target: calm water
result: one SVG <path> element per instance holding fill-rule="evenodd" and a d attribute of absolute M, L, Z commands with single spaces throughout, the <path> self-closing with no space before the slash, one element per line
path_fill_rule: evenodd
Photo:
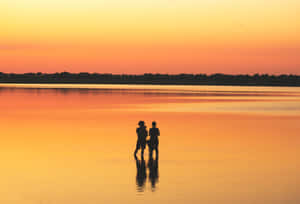
<path fill-rule="evenodd" d="M 300 88 L 229 87 L 197 86 L 72 85 L 30 85 L 0 84 L 1 170 L 0 203 L 11 204 L 88 204 L 111 203 L 155 203 L 256 204 L 300 204 Z M 144 162 L 140 160 L 136 161 L 133 156 L 136 140 L 135 130 L 140 119 L 145 120 L 148 128 L 153 120 L 156 120 L 161 131 L 160 142 L 160 159 L 149 163 L 147 155 Z"/>

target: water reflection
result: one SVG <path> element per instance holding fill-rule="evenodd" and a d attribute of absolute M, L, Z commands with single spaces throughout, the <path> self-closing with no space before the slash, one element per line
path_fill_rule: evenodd
<path fill-rule="evenodd" d="M 148 96 L 146 95 L 161 96 L 172 96 L 177 97 L 181 96 L 200 97 L 225 97 L 229 96 L 249 97 L 298 97 L 300 96 L 299 92 L 300 88 L 298 87 L 247 87 L 215 86 L 172 86 L 138 85 L 99 85 L 77 84 L 10 84 L 0 84 L 0 92 L 6 92 L 11 93 L 16 91 L 26 93 L 53 93 L 65 95 L 76 94 L 78 93 L 86 95 L 91 94 L 95 95 L 100 94 L 110 95 L 114 94 L 127 95 L 141 95 Z"/>
<path fill-rule="evenodd" d="M 137 191 L 140 192 L 144 192 L 146 184 L 147 177 L 147 173 L 146 166 L 147 166 L 149 172 L 148 175 L 148 180 L 151 185 L 151 190 L 154 191 L 156 190 L 156 184 L 158 183 L 159 177 L 158 162 L 158 158 L 152 159 L 154 158 L 150 157 L 149 158 L 147 165 L 143 157 L 140 159 L 136 157 L 135 156 L 137 172 L 136 177 L 136 181 Z"/>
<path fill-rule="evenodd" d="M 56 94 L 51 91 L 42 89 L 39 93 L 16 89 L 12 91 L 0 89 L 1 159 L 1 204 L 30 204 L 42 202 L 49 204 L 122 203 L 138 204 L 142 202 L 161 204 L 166 203 L 179 204 L 183 203 L 226 204 L 299 204 L 300 168 L 300 139 L 299 135 L 300 113 L 294 110 L 300 105 L 300 98 L 279 97 L 277 101 L 258 103 L 263 98 L 253 97 L 254 101 L 238 96 L 234 96 L 236 90 L 252 90 L 252 87 L 208 87 L 207 90 L 218 91 L 231 89 L 234 93 L 225 97 L 169 97 L 146 97 L 142 95 L 122 95 L 117 92 L 105 95 L 95 95 L 90 91 L 88 95 L 72 94 Z M 160 161 L 156 160 L 153 152 L 153 160 L 148 159 L 148 145 L 144 156 L 145 160 L 133 160 L 132 150 L 134 146 L 133 142 L 136 138 L 133 125 L 142 118 L 146 121 L 157 120 L 162 133 L 160 152 Z M 292 93 L 295 89 L 288 87 L 286 94 Z M 273 88 L 268 96 L 282 88 Z M 201 87 L 183 87 L 187 89 L 204 89 Z M 280 100 L 296 100 L 287 104 Z M 122 188 L 116 197 L 116 187 Z M 155 111 L 154 108 L 164 109 L 160 112 Z M 232 100 L 241 101 L 234 104 Z M 160 88 L 169 91 L 164 86 Z M 202 95 L 212 93 L 207 91 Z M 263 91 L 267 88 L 258 88 Z"/>
<path fill-rule="evenodd" d="M 141 160 L 136 157 L 135 156 L 136 164 L 137 172 L 136 179 L 137 191 L 139 192 L 143 192 L 145 187 L 145 184 L 147 176 L 146 169 L 146 165 L 145 161 L 143 157 L 142 158 Z"/>
<path fill-rule="evenodd" d="M 152 159 L 154 158 L 150 157 L 148 162 L 149 176 L 149 182 L 151 183 L 151 187 L 152 191 L 155 191 L 156 185 L 156 184 L 158 181 L 159 176 L 158 171 L 158 157 L 155 158 L 157 159 Z"/>

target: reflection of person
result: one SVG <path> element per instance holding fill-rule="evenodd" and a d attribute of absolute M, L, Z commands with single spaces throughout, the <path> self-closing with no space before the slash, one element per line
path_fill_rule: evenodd
<path fill-rule="evenodd" d="M 143 191 L 145 186 L 146 176 L 147 178 L 146 169 L 146 164 L 144 159 L 143 158 L 140 160 L 136 157 L 135 156 L 136 162 L 137 173 L 136 178 L 136 182 L 138 190 L 139 191 Z"/>
<path fill-rule="evenodd" d="M 152 123 L 152 129 L 151 127 L 149 131 L 150 139 L 148 142 L 149 146 L 149 157 L 152 158 L 153 154 L 153 150 L 155 150 L 156 154 L 156 158 L 158 158 L 158 145 L 159 143 L 158 136 L 160 136 L 160 132 L 158 128 L 156 127 L 156 123 L 154 120 Z"/>
<path fill-rule="evenodd" d="M 158 173 L 158 158 L 155 159 L 155 160 L 151 157 L 150 157 L 148 162 L 149 174 L 149 180 L 151 183 L 152 190 L 155 190 L 156 184 L 158 181 L 159 176 Z"/>
<path fill-rule="evenodd" d="M 148 134 L 148 132 L 145 125 L 144 121 L 140 121 L 138 124 L 139 126 L 136 130 L 136 131 L 138 138 L 135 151 L 134 154 L 136 156 L 138 150 L 141 149 L 141 155 L 143 158 L 144 154 L 144 150 L 146 146 L 146 138 Z"/>

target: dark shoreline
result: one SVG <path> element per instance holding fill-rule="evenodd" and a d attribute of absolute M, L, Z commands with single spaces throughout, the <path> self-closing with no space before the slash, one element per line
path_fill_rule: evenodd
<path fill-rule="evenodd" d="M 170 86 L 228 86 L 247 87 L 300 87 L 300 85 L 286 85 L 274 84 L 276 85 L 266 84 L 263 85 L 259 84 L 203 84 L 205 83 L 201 84 L 197 83 L 198 84 L 187 83 L 183 84 L 177 83 L 178 84 L 170 83 L 124 83 L 108 83 L 110 82 L 104 83 L 91 83 L 85 82 L 87 83 L 69 82 L 0 82 L 0 87 L 2 83 L 3 84 L 36 84 L 34 85 L 43 84 L 63 85 L 72 85 L 70 84 L 79 85 L 125 85 L 151 85 Z"/>
<path fill-rule="evenodd" d="M 0 72 L 0 83 L 35 84 L 108 84 L 133 85 L 199 85 L 222 86 L 249 86 L 282 87 L 300 87 L 300 76 L 296 75 L 269 75 L 265 74 L 259 75 L 260 74 L 250 75 L 236 75 L 214 74 L 210 75 L 202 74 L 180 74 L 176 75 L 158 74 L 128 75 L 120 75 L 91 73 L 81 73 L 75 74 L 66 72 L 50 74 L 42 73 L 9 74 Z"/>

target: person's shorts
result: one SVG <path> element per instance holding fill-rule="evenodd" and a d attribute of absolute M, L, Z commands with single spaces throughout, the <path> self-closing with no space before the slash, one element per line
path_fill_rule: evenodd
<path fill-rule="evenodd" d="M 142 149 L 140 148 L 145 149 L 146 145 L 146 142 L 142 142 L 138 141 L 137 140 L 136 149 Z"/>
<path fill-rule="evenodd" d="M 147 141 L 147 142 L 150 149 L 154 149 L 158 148 L 158 146 L 159 142 L 157 141 L 152 141 L 151 140 Z"/>

